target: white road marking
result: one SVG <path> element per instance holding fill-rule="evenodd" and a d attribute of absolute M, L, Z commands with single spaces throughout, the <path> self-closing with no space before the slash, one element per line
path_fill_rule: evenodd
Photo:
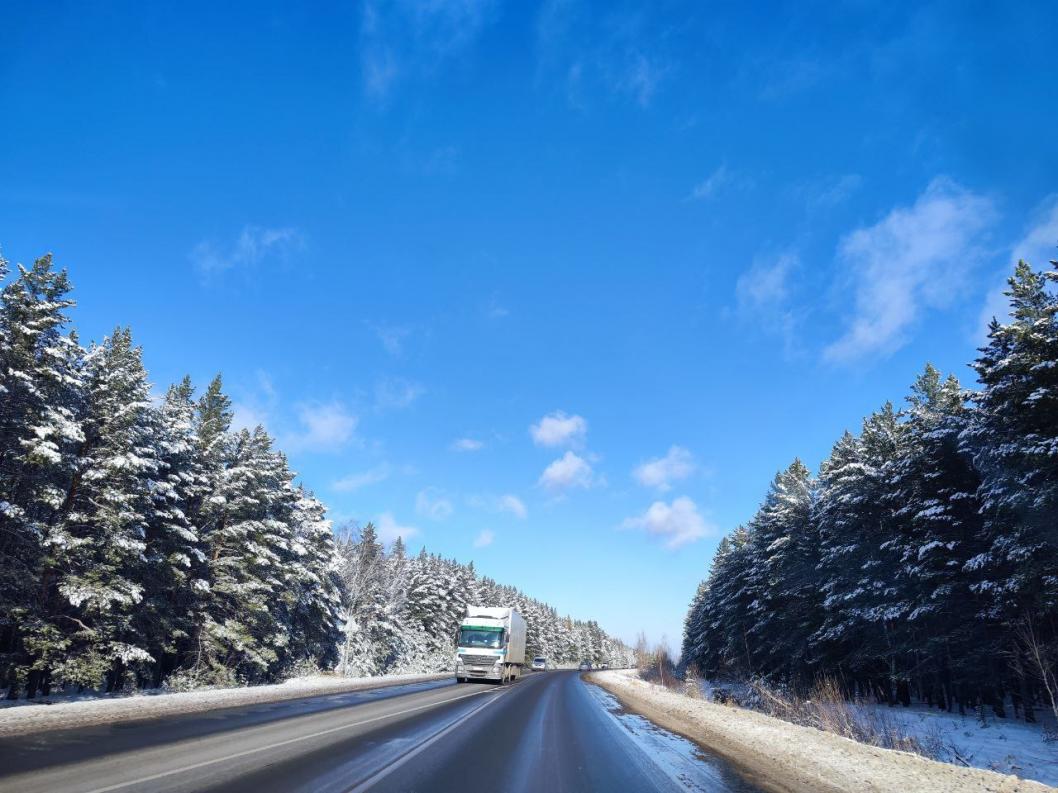
<path fill-rule="evenodd" d="M 128 787 L 158 780 L 172 775 L 181 774 L 201 768 L 308 740 L 355 727 L 400 716 L 486 693 L 486 691 L 476 691 L 471 693 L 438 702 L 430 703 L 401 711 L 331 728 L 311 734 L 288 739 L 265 746 L 253 748 L 222 757 L 200 762 L 136 779 L 104 787 L 92 789 L 87 793 L 106 793 Z"/>
<path fill-rule="evenodd" d="M 505 693 L 499 693 L 442 729 L 410 751 L 399 757 L 366 779 L 346 791 L 346 793 L 363 793 L 390 774 L 398 769 L 474 715 L 502 697 Z M 512 689 L 504 689 L 509 692 Z"/>

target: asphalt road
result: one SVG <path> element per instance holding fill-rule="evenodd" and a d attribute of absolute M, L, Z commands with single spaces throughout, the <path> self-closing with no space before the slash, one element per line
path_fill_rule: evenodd
<path fill-rule="evenodd" d="M 608 694 L 582 680 L 577 672 L 536 673 L 505 687 L 483 684 L 427 683 L 222 710 L 167 719 L 80 729 L 4 740 L 0 747 L 0 791 L 36 792 L 89 791 L 302 791 L 348 793 L 363 791 L 591 791 L 716 791 L 752 793 L 758 790 L 718 759 L 622 710 Z"/>

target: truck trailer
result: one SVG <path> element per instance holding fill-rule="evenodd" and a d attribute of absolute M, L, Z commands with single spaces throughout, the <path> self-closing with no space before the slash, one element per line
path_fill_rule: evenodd
<path fill-rule="evenodd" d="M 502 684 L 520 678 L 525 661 L 526 622 L 515 609 L 477 606 L 469 606 L 460 626 L 457 641 L 455 675 L 457 682 L 462 683 L 472 680 L 489 680 Z"/>

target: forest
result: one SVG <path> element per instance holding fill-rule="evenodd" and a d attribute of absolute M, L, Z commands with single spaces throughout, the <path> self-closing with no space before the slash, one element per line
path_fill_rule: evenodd
<path fill-rule="evenodd" d="M 130 329 L 118 327 L 100 343 L 83 346 L 70 326 L 71 283 L 48 255 L 13 273 L 0 261 L 0 390 L 0 689 L 8 699 L 46 695 L 62 689 L 120 691 L 163 686 L 173 689 L 272 682 L 306 672 L 336 669 L 348 674 L 443 670 L 452 667 L 455 627 L 468 601 L 522 607 L 530 624 L 532 649 L 553 654 L 556 660 L 620 658 L 628 651 L 592 622 L 574 622 L 516 590 L 479 576 L 472 566 L 422 553 L 407 559 L 402 542 L 384 550 L 370 524 L 333 532 L 323 504 L 301 483 L 265 428 L 234 429 L 232 408 L 219 375 L 199 395 L 187 377 L 161 394 L 154 392 Z"/>
<path fill-rule="evenodd" d="M 906 705 L 914 700 L 951 711 L 978 707 L 1035 721 L 1034 707 L 1058 710 L 1058 320 L 1058 262 L 1041 272 L 1020 261 L 1008 283 L 1009 317 L 991 322 L 987 342 L 971 365 L 980 387 L 969 391 L 928 364 L 899 409 L 888 402 L 865 420 L 858 434 L 844 433 L 814 476 L 799 459 L 776 475 L 757 514 L 722 540 L 686 615 L 682 664 L 711 679 L 756 680 L 806 691 L 823 678 L 837 681 L 847 695 Z"/>

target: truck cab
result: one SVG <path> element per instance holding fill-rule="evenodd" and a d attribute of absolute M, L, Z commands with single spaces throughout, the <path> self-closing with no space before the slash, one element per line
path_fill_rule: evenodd
<path fill-rule="evenodd" d="M 460 626 L 456 641 L 455 675 L 457 682 L 462 683 L 471 680 L 488 680 L 502 684 L 520 678 L 525 661 L 526 623 L 515 609 L 470 606 Z"/>

